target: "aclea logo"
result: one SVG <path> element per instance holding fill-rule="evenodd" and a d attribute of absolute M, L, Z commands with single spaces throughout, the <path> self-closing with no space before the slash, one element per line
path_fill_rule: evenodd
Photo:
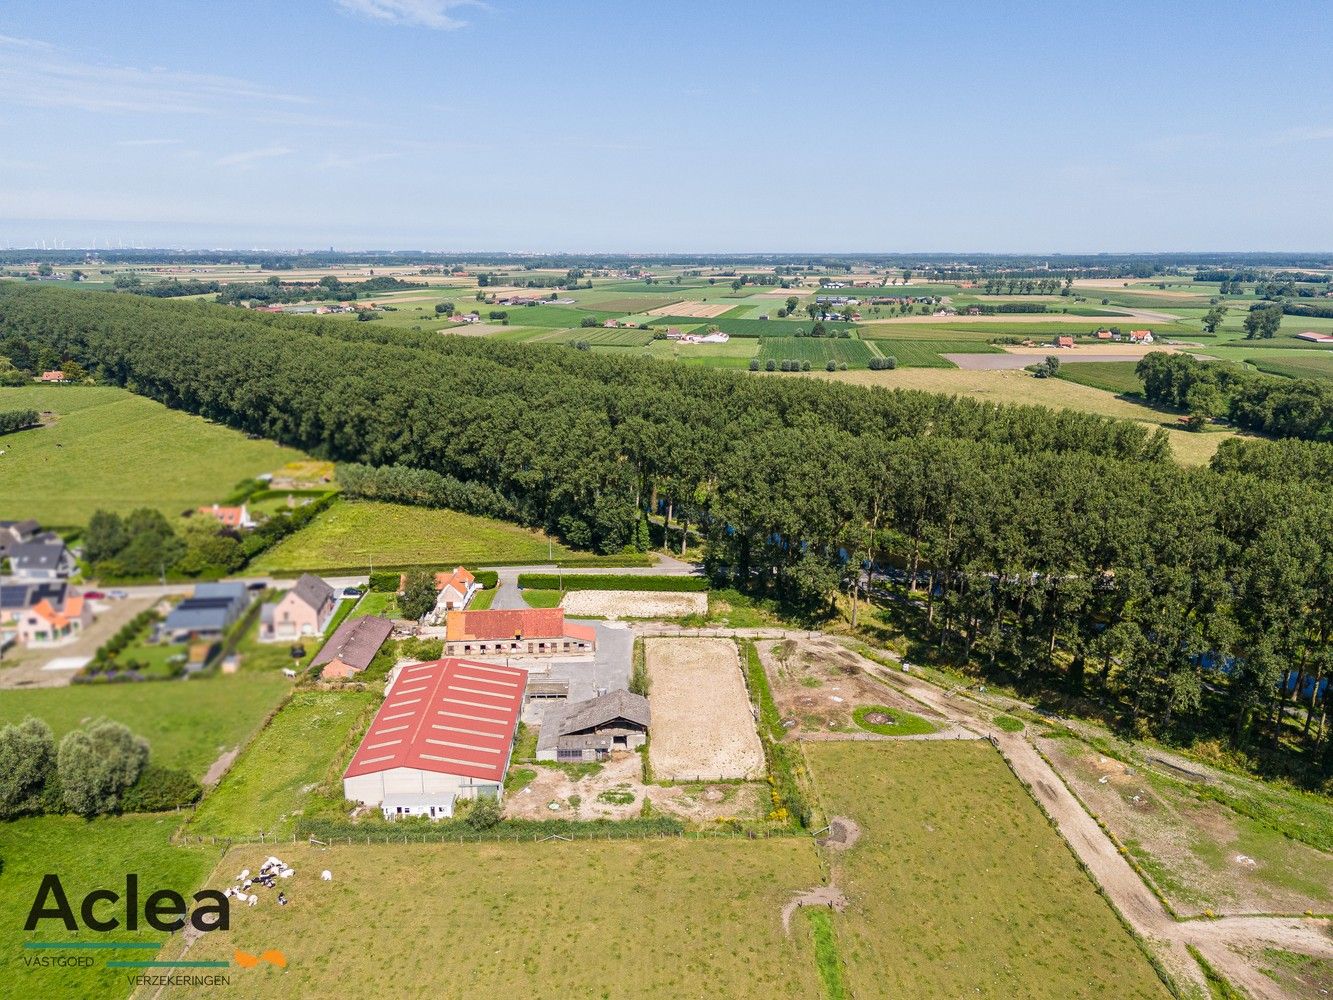
<path fill-rule="evenodd" d="M 142 917 L 147 926 L 163 933 L 178 930 L 188 921 L 197 931 L 229 930 L 229 901 L 222 893 L 214 890 L 200 890 L 192 898 L 196 906 L 190 911 L 182 894 L 170 889 L 158 889 L 149 893 L 142 902 Z M 127 874 L 124 895 L 110 889 L 100 888 L 92 890 L 83 897 L 78 912 L 85 927 L 96 932 L 108 932 L 123 928 L 132 931 L 140 927 L 140 891 L 138 874 Z M 47 873 L 43 878 L 23 929 L 27 931 L 37 930 L 40 921 L 59 920 L 68 931 L 78 931 L 80 927 L 59 876 Z"/>

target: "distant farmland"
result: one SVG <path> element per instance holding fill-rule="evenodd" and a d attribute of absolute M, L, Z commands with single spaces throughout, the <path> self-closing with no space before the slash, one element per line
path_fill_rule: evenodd
<path fill-rule="evenodd" d="M 940 355 L 946 353 L 994 354 L 1005 353 L 999 348 L 979 341 L 965 340 L 954 341 L 942 340 L 896 340 L 875 340 L 870 342 L 880 355 L 895 358 L 901 367 L 920 367 L 953 368 L 958 367 Z"/>
<path fill-rule="evenodd" d="M 759 360 L 764 361 L 771 359 L 777 361 L 788 359 L 810 362 L 812 366 L 824 366 L 829 360 L 857 367 L 865 367 L 873 354 L 864 342 L 855 339 L 796 337 L 763 337 L 760 342 Z"/>

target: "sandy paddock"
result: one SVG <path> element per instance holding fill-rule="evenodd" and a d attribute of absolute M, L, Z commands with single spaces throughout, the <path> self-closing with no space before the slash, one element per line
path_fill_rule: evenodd
<path fill-rule="evenodd" d="M 667 315 L 700 318 L 714 318 L 726 312 L 741 303 L 737 301 L 714 303 L 698 301 L 684 301 L 648 310 L 645 315 Z"/>
<path fill-rule="evenodd" d="M 684 617 L 693 614 L 707 614 L 707 593 L 626 591 L 617 590 L 585 591 L 572 590 L 566 593 L 560 605 L 571 616 L 585 615 L 611 618 L 622 617 L 655 619 Z"/>
<path fill-rule="evenodd" d="M 650 638 L 644 640 L 646 661 L 649 674 L 652 721 L 650 733 L 650 760 L 657 780 L 690 780 L 696 778 L 759 778 L 764 772 L 764 760 L 735 643 L 723 638 Z"/>

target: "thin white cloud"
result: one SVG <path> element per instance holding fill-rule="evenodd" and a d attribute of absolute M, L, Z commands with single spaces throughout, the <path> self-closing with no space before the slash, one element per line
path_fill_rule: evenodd
<path fill-rule="evenodd" d="M 314 103 L 306 96 L 272 91 L 259 83 L 228 76 L 182 71 L 161 67 L 144 68 L 89 61 L 50 45 L 25 39 L 21 45 L 12 44 L 7 35 L 0 37 L 0 91 L 7 105 L 43 109 L 62 108 L 94 113 L 181 114 L 223 116 L 249 115 L 252 120 L 300 124 L 311 118 L 303 109 Z"/>
<path fill-rule="evenodd" d="M 143 138 L 141 139 L 131 139 L 119 140 L 114 143 L 115 146 L 124 147 L 149 147 L 173 145 L 180 144 L 183 140 L 171 138 Z"/>
<path fill-rule="evenodd" d="M 1293 128 L 1277 135 L 1277 142 L 1290 143 L 1333 140 L 1333 127 L 1327 126 L 1302 126 Z"/>
<path fill-rule="evenodd" d="M 440 30 L 454 30 L 465 26 L 467 22 L 453 16 L 451 12 L 459 8 L 471 6 L 484 6 L 476 0 L 337 0 L 338 5 L 345 11 L 385 23 L 415 25 Z"/>
<path fill-rule="evenodd" d="M 289 155 L 295 151 L 290 147 L 278 145 L 236 152 L 220 158 L 215 162 L 217 166 L 227 167 L 248 165 L 258 160 L 267 159 Z"/>
<path fill-rule="evenodd" d="M 11 36 L 0 34 L 0 47 L 21 48 L 48 51 L 54 50 L 55 46 L 48 42 L 36 39 Z"/>

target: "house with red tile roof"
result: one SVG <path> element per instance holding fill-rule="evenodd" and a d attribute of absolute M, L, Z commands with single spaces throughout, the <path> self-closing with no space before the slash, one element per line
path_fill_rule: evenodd
<path fill-rule="evenodd" d="M 445 652 L 447 656 L 573 656 L 595 652 L 596 635 L 594 626 L 565 621 L 563 608 L 542 609 L 465 611 L 450 611 L 446 623 Z"/>
<path fill-rule="evenodd" d="M 31 647 L 55 646 L 74 641 L 93 620 L 91 604 L 80 595 L 66 597 L 63 605 L 58 608 L 48 599 L 44 598 L 18 615 L 17 628 L 18 641 L 23 645 Z"/>
<path fill-rule="evenodd" d="M 1075 346 L 1073 336 L 1062 335 L 1056 337 L 1055 346 L 1058 348 L 1072 348 Z"/>
<path fill-rule="evenodd" d="M 237 529 L 247 529 L 255 527 L 255 522 L 251 517 L 247 507 L 243 504 L 239 506 L 221 506 L 217 504 L 197 508 L 197 515 L 210 516 L 217 520 L 222 526 Z"/>
<path fill-rule="evenodd" d="M 40 381 L 44 383 L 62 383 L 66 380 L 63 370 L 52 370 L 43 372 L 40 377 Z"/>
<path fill-rule="evenodd" d="M 462 610 L 480 587 L 473 574 L 460 565 L 452 571 L 435 572 L 435 585 L 437 592 L 436 614 L 441 615 L 449 611 Z M 398 593 L 401 594 L 405 591 L 407 575 L 403 572 L 400 576 Z"/>
<path fill-rule="evenodd" d="M 1154 342 L 1153 332 L 1150 330 L 1130 330 L 1129 337 L 1130 342 L 1135 343 L 1150 344 Z"/>
<path fill-rule="evenodd" d="M 526 690 L 527 671 L 517 668 L 453 657 L 401 667 L 397 672 L 383 702 L 343 776 L 345 799 L 380 808 L 386 818 L 423 815 L 435 820 L 451 817 L 458 799 L 500 798 Z"/>

